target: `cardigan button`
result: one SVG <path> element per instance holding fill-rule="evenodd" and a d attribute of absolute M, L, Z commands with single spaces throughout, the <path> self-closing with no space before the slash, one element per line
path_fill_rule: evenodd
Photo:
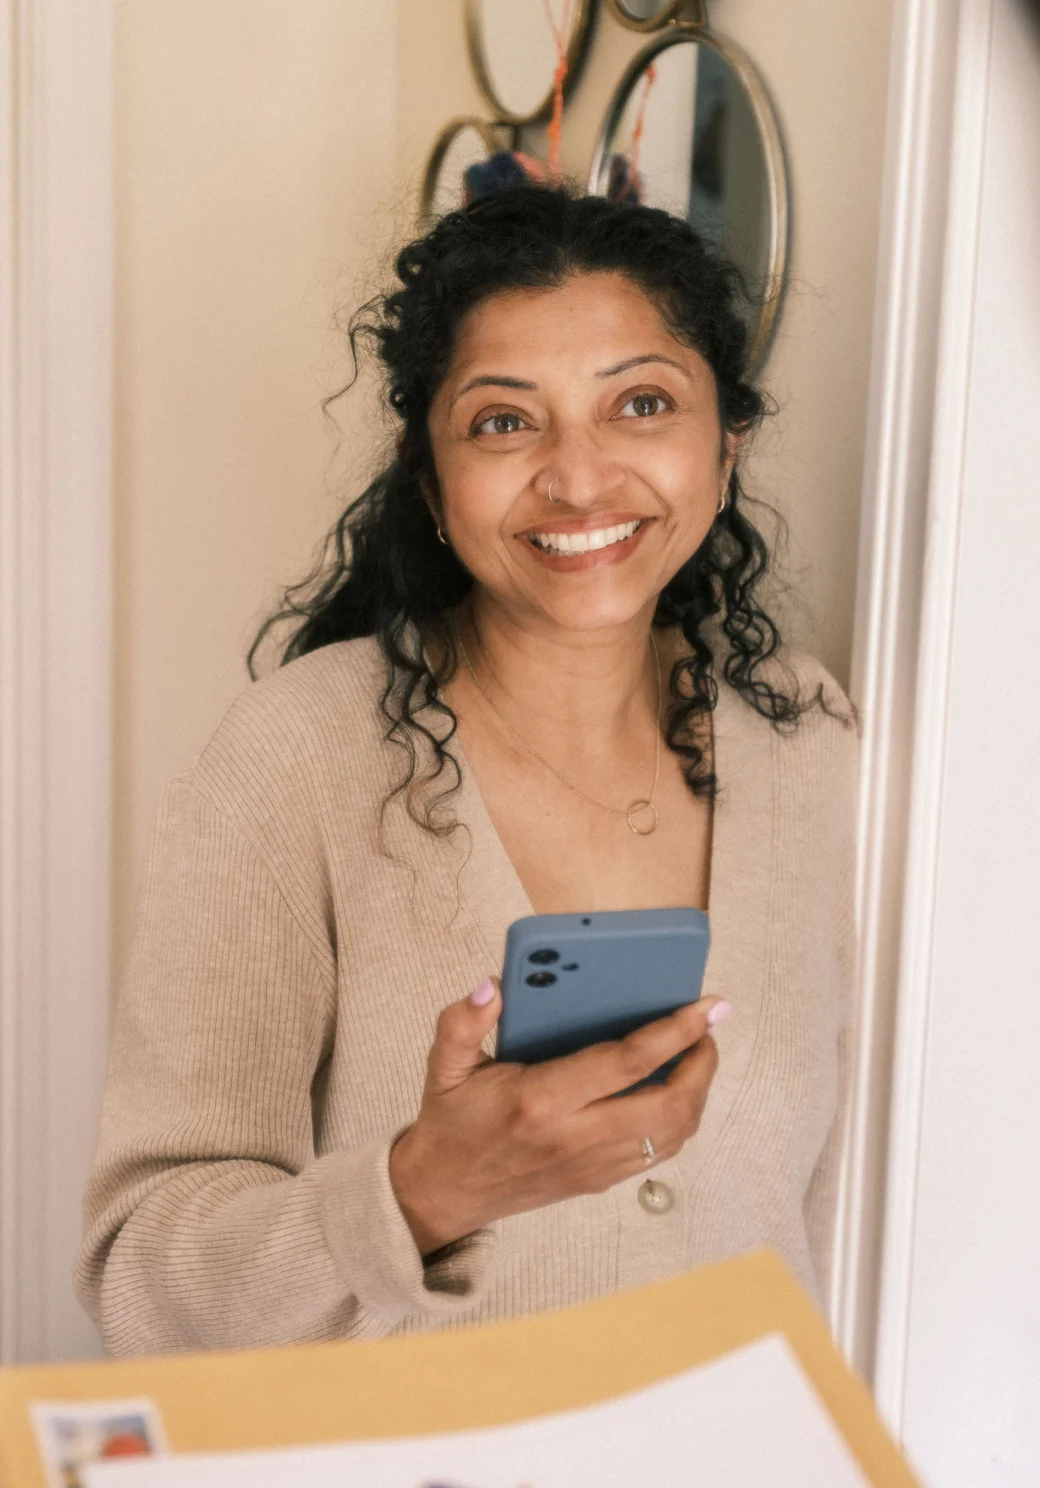
<path fill-rule="evenodd" d="M 637 1194 L 638 1202 L 647 1214 L 658 1215 L 666 1213 L 674 1206 L 674 1195 L 672 1191 L 666 1184 L 648 1178 L 640 1187 Z"/>

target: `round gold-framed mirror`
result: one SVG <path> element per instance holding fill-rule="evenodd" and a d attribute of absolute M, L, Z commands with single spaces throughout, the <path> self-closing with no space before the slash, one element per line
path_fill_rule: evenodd
<path fill-rule="evenodd" d="M 466 0 L 465 14 L 467 43 L 476 80 L 497 120 L 514 125 L 528 124 L 550 116 L 558 54 L 550 14 L 564 41 L 567 66 L 564 89 L 566 95 L 577 81 L 589 40 L 593 0 Z"/>
<path fill-rule="evenodd" d="M 420 196 L 420 224 L 426 228 L 447 212 L 463 204 L 464 199 L 466 170 L 508 147 L 507 132 L 499 126 L 476 116 L 462 116 L 451 120 L 437 136 L 426 164 Z"/>
<path fill-rule="evenodd" d="M 760 75 L 742 49 L 727 38 L 698 26 L 675 24 L 654 38 L 633 58 L 613 94 L 596 146 L 588 184 L 591 193 L 658 206 L 688 221 L 714 249 L 741 268 L 751 296 L 746 308 L 751 338 L 750 365 L 753 373 L 761 369 L 769 351 L 786 287 L 789 231 L 789 192 L 787 168 L 778 121 Z"/>
<path fill-rule="evenodd" d="M 704 26 L 708 23 L 704 0 L 606 0 L 608 8 L 616 20 L 628 29 L 645 32 L 657 30 L 672 22 L 687 22 Z"/>

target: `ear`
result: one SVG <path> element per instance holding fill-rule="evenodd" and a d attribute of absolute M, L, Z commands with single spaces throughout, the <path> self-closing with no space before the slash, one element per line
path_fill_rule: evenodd
<path fill-rule="evenodd" d="M 723 436 L 720 464 L 720 490 L 728 491 L 732 473 L 744 441 L 744 435 L 728 432 Z"/>
<path fill-rule="evenodd" d="M 430 512 L 436 526 L 441 527 L 443 523 L 442 503 L 440 497 L 440 493 L 431 479 L 424 472 L 419 481 L 421 495 Z"/>

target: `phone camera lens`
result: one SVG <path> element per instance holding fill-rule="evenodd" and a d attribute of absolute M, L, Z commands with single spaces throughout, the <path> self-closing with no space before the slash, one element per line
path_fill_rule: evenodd
<path fill-rule="evenodd" d="M 557 979 L 556 975 L 552 972 L 546 971 L 539 971 L 529 975 L 526 979 L 526 983 L 531 986 L 541 988 L 549 986 L 555 983 Z"/>
<path fill-rule="evenodd" d="M 578 969 L 578 963 L 572 962 L 564 963 L 561 969 L 564 971 L 574 971 Z"/>
<path fill-rule="evenodd" d="M 559 958 L 559 954 L 555 949 L 544 948 L 536 950 L 530 954 L 528 959 L 533 963 L 537 965 L 550 965 L 556 962 Z"/>
<path fill-rule="evenodd" d="M 591 917 L 583 917 L 580 923 L 584 926 L 589 926 L 591 923 Z"/>

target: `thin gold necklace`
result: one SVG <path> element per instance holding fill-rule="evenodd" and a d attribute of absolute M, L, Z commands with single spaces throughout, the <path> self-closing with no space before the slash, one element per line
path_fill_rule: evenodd
<path fill-rule="evenodd" d="M 533 749 L 509 723 L 494 704 L 477 677 L 462 638 L 457 615 L 454 624 L 456 639 L 465 665 L 474 684 L 488 706 L 511 737 L 528 753 L 572 792 L 600 809 L 625 819 L 630 830 L 637 836 L 648 836 L 655 831 L 659 823 L 659 813 L 654 800 L 659 779 L 661 728 L 663 689 L 659 654 L 652 628 L 650 638 L 655 660 L 657 679 L 657 725 L 655 735 L 655 762 L 653 783 L 649 798 L 638 798 L 625 810 L 607 804 L 589 796 L 572 783 L 551 764 Z M 647 823 L 641 827 L 635 823 L 644 818 Z"/>

